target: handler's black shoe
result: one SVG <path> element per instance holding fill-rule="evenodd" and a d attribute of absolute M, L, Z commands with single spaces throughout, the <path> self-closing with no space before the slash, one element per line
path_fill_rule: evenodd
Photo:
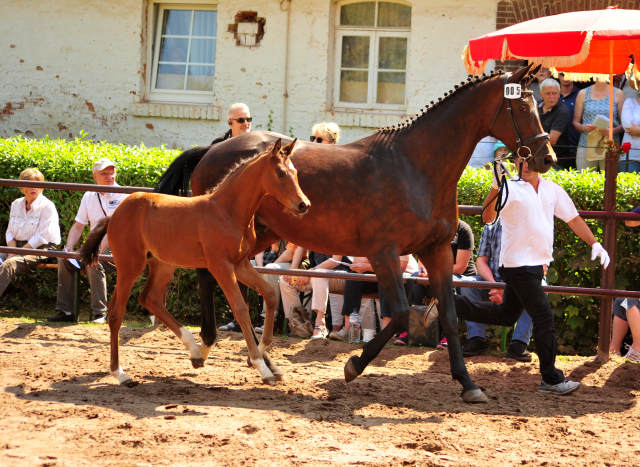
<path fill-rule="evenodd" d="M 521 341 L 517 340 L 512 340 L 508 348 L 507 347 L 506 357 L 522 362 L 531 362 L 532 358 L 531 354 L 527 350 L 527 344 Z"/>
<path fill-rule="evenodd" d="M 68 314 L 63 311 L 59 311 L 58 315 L 47 317 L 46 320 L 50 322 L 73 322 L 74 320 L 74 315 L 72 314 Z"/>
<path fill-rule="evenodd" d="M 578 390 L 581 386 L 580 382 L 576 382 L 566 379 L 561 383 L 554 385 L 550 385 L 543 381 L 540 384 L 538 391 L 540 392 L 553 394 L 558 395 L 566 395 Z"/>
<path fill-rule="evenodd" d="M 479 337 L 474 337 L 469 340 L 467 345 L 462 349 L 463 357 L 470 357 L 482 355 L 489 353 L 489 344 L 486 339 Z"/>

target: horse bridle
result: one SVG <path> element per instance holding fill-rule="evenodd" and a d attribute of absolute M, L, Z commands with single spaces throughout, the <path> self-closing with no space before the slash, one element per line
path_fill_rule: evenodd
<path fill-rule="evenodd" d="M 549 134 L 545 132 L 539 134 L 522 141 L 522 135 L 517 122 L 513 114 L 511 103 L 512 99 L 507 99 L 507 111 L 509 115 L 516 138 L 516 145 L 515 159 L 522 159 L 527 162 L 536 156 L 541 149 L 546 145 L 549 140 Z M 499 114 L 505 99 L 504 92 L 502 98 L 502 99 L 492 121 L 489 131 L 490 134 Z M 533 154 L 528 144 L 539 140 L 544 140 Z M 508 79 L 511 75 L 511 73 L 505 73 L 503 81 L 503 85 L 508 84 Z M 520 154 L 520 152 L 524 147 L 530 153 L 526 157 Z M 522 94 L 533 94 L 533 91 L 525 90 L 527 91 L 522 91 Z"/>

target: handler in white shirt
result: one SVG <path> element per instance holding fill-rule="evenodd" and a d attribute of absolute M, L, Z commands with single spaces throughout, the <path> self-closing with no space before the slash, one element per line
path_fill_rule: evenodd
<path fill-rule="evenodd" d="M 111 216 L 118 206 L 129 194 L 119 193 L 109 193 L 87 192 L 83 196 L 74 224 L 71 228 L 68 237 L 65 250 L 71 252 L 78 242 L 86 225 L 89 224 L 91 231 L 102 218 Z M 91 303 L 93 322 L 100 324 L 106 323 L 108 308 L 105 271 L 112 272 L 116 271 L 114 263 L 100 261 L 95 267 L 87 266 L 86 268 L 91 290 Z M 73 315 L 71 311 L 73 307 L 73 273 L 75 268 L 67 259 L 60 259 L 58 263 L 58 289 L 56 309 L 60 313 L 46 319 L 49 321 L 73 321 Z M 93 163 L 93 176 L 99 186 L 117 186 L 116 179 L 117 174 L 115 164 L 107 158 L 103 158 Z M 109 254 L 108 239 L 106 235 L 100 247 L 100 253 Z"/>
<path fill-rule="evenodd" d="M 505 207 L 501 212 L 502 234 L 502 247 L 500 255 L 500 275 L 506 284 L 502 303 L 484 302 L 471 302 L 467 297 L 455 296 L 456 311 L 459 318 L 476 322 L 504 326 L 514 326 L 525 308 L 533 321 L 533 333 L 539 358 L 542 380 L 538 391 L 559 395 L 568 394 L 580 388 L 580 383 L 567 380 L 561 371 L 555 367 L 557 348 L 557 335 L 555 329 L 553 311 L 542 288 L 541 282 L 544 276 L 543 266 L 553 262 L 554 216 L 566 222 L 577 235 L 592 247 L 592 261 L 599 257 L 605 269 L 609 263 L 609 256 L 579 215 L 567 193 L 557 184 L 541 178 L 538 173 L 529 169 L 527 162 L 523 162 L 521 181 L 508 180 L 508 196 Z M 494 178 L 494 184 L 484 203 L 483 221 L 492 222 L 496 218 L 495 206 L 498 193 L 498 183 Z"/>
<path fill-rule="evenodd" d="M 55 249 L 61 240 L 58 214 L 54 204 L 42 194 L 43 189 L 22 187 L 21 191 L 26 197 L 14 200 L 11 206 L 9 223 L 6 233 L 7 246 L 34 249 Z M 4 260 L 0 266 L 0 297 L 4 293 L 5 289 L 15 276 L 20 273 L 46 262 L 47 257 L 41 256 L 25 256 L 13 254 L 0 254 L 0 260 Z M 44 176 L 38 169 L 30 168 L 21 172 L 18 180 L 44 181 Z"/>

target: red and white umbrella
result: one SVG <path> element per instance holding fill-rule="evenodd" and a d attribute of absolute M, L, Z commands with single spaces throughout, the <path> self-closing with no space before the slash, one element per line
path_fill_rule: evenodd
<path fill-rule="evenodd" d="M 633 72 L 640 79 L 637 68 L 630 66 L 632 54 L 640 60 L 640 10 L 624 10 L 611 7 L 604 10 L 580 11 L 539 18 L 513 25 L 471 40 L 464 50 L 462 57 L 467 72 L 471 74 L 479 74 L 483 72 L 489 60 L 521 59 L 564 73 L 567 79 L 577 81 L 598 78 L 602 80 L 610 80 L 610 125 L 612 125 L 613 103 L 612 75 Z"/>

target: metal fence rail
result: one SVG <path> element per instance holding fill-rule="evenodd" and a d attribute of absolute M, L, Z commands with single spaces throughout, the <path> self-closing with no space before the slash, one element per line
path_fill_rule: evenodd
<path fill-rule="evenodd" d="M 320 277 L 331 279 L 354 280 L 358 281 L 377 282 L 375 274 L 361 274 L 331 271 L 303 270 L 295 269 L 285 270 L 262 267 L 255 267 L 256 271 L 263 274 L 297 276 Z M 640 298 L 640 292 L 611 289 L 605 289 L 553 286 L 543 286 L 544 290 L 549 293 L 609 297 Z M 5 253 L 32 255 L 36 252 L 38 256 L 42 256 L 62 258 L 79 258 L 77 253 L 66 252 L 51 250 L 38 250 L 8 247 L 0 247 L 0 252 Z M 464 287 L 484 289 L 505 289 L 505 284 L 500 282 L 453 280 L 453 287 Z M 411 277 L 404 277 L 402 282 L 424 285 L 430 285 L 429 278 Z M 113 255 L 98 255 L 101 261 L 113 261 Z"/>

